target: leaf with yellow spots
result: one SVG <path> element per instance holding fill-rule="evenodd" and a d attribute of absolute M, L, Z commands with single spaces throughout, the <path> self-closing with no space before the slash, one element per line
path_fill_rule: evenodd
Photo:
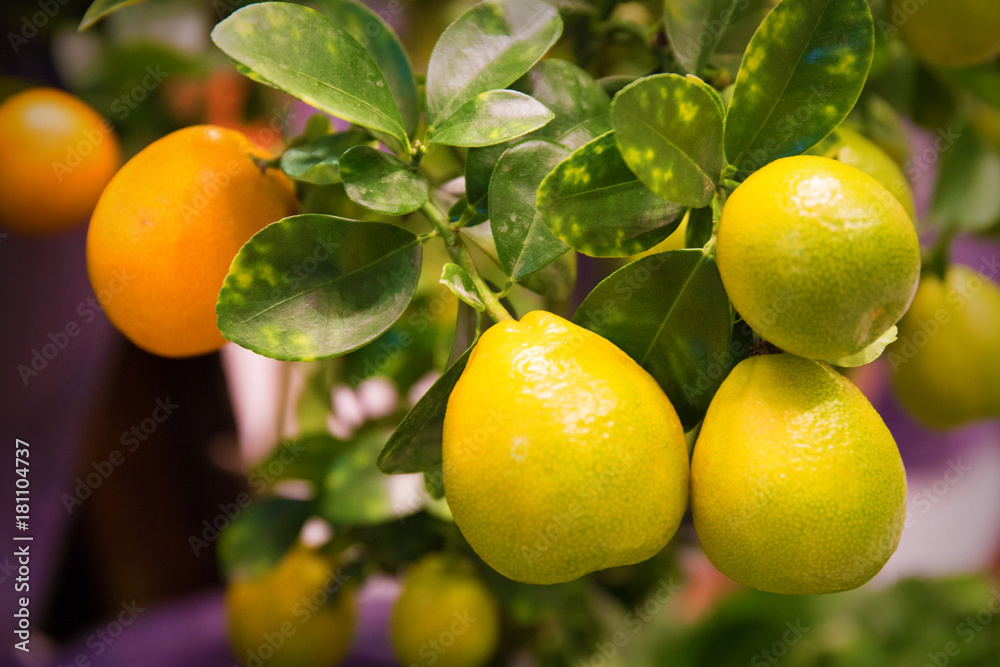
<path fill-rule="evenodd" d="M 751 41 L 742 61 L 727 116 L 725 131 L 725 152 L 730 162 L 745 172 L 751 172 L 778 158 L 800 154 L 831 132 L 843 121 L 858 99 L 871 66 L 874 50 L 874 24 L 867 0 L 782 0 L 761 24 Z"/>
<path fill-rule="evenodd" d="M 340 157 L 339 166 L 346 193 L 352 201 L 370 210 L 390 215 L 404 215 L 417 210 L 427 202 L 429 197 L 429 185 L 425 176 L 419 171 L 390 154 L 366 145 L 360 145 L 349 149 Z"/>
<path fill-rule="evenodd" d="M 404 143 L 408 141 L 403 119 L 384 76 L 368 51 L 332 19 L 307 7 L 281 2 L 261 2 L 238 10 L 214 27 L 211 36 L 215 44 L 241 66 L 254 79 L 288 93 L 317 108 L 356 124 L 391 135 Z"/>
<path fill-rule="evenodd" d="M 506 88 L 532 67 L 556 41 L 562 32 L 562 22 L 556 7 L 537 0 L 487 0 L 472 7 L 447 28 L 435 44 L 428 64 L 426 84 L 426 109 L 429 128 L 436 129 L 470 100 L 484 92 Z"/>
<path fill-rule="evenodd" d="M 542 140 L 529 140 L 521 143 L 506 151 L 497 163 L 489 188 L 491 230 L 496 244 L 498 256 L 505 273 L 514 281 L 519 281 L 546 266 L 568 251 L 569 247 L 553 235 L 536 209 L 536 193 L 543 179 L 555 166 L 570 154 L 570 150 L 558 144 Z"/>
<path fill-rule="evenodd" d="M 472 98 L 445 120 L 426 135 L 426 142 L 455 146 L 468 147 L 488 146 L 501 143 L 540 128 L 553 119 L 553 114 L 542 104 L 530 96 L 511 90 L 494 90 L 482 93 Z"/>
<path fill-rule="evenodd" d="M 316 7 L 333 19 L 368 51 L 382 72 L 399 108 L 407 132 L 412 136 L 417 126 L 420 110 L 418 92 L 411 65 L 404 48 L 398 37 L 389 25 L 374 11 L 361 2 L 352 0 L 318 0 Z"/>
<path fill-rule="evenodd" d="M 711 201 L 723 166 L 723 121 L 719 100 L 694 78 L 671 74 L 661 74 L 640 79 L 621 90 L 612 101 L 611 115 L 619 150 L 630 168 L 649 188 L 663 198 L 686 206 L 703 207 Z"/>
<path fill-rule="evenodd" d="M 261 355 L 281 360 L 309 360 L 340 355 L 363 346 L 384 332 L 403 312 L 414 293 L 420 274 L 421 249 L 415 234 L 396 226 L 382 223 L 354 221 L 322 214 L 303 214 L 276 221 L 253 236 L 237 254 L 220 291 L 216 308 L 219 329 L 226 338 Z"/>
<path fill-rule="evenodd" d="M 604 280 L 588 295 L 573 317 L 574 322 L 597 333 L 615 344 L 653 376 L 670 399 L 686 431 L 693 428 L 703 417 L 713 396 L 735 360 L 731 352 L 732 319 L 730 305 L 714 260 L 701 249 L 688 249 L 650 255 L 627 265 Z"/>
<path fill-rule="evenodd" d="M 581 147 L 560 163 L 546 176 L 538 190 L 536 204 L 544 222 L 558 238 L 571 247 L 587 255 L 603 257 L 623 257 L 641 252 L 656 245 L 676 229 L 686 209 L 682 205 L 662 199 L 639 180 L 624 161 L 618 149 L 613 132 L 608 132 Z"/>
<path fill-rule="evenodd" d="M 470 149 L 467 156 L 465 171 L 467 198 L 483 213 L 488 209 L 488 187 L 495 166 L 502 154 L 518 141 L 530 139 L 542 139 L 552 141 L 574 150 L 611 129 L 609 112 L 610 98 L 599 83 L 588 73 L 570 62 L 557 59 L 546 59 L 539 62 L 527 73 L 511 85 L 511 89 L 531 96 L 543 104 L 554 114 L 554 118 L 544 126 L 516 140 L 493 146 Z"/>

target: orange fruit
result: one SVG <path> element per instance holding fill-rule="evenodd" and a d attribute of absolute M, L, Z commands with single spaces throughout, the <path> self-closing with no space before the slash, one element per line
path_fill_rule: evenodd
<path fill-rule="evenodd" d="M 799 156 L 776 160 L 750 175 L 725 202 L 717 232 L 717 261 L 722 280 L 735 309 L 758 334 L 783 350 L 800 356 L 834 362 L 855 354 L 872 345 L 903 316 L 918 286 L 921 261 L 919 243 L 913 223 L 903 206 L 877 179 L 854 167 L 827 157 Z"/>
<path fill-rule="evenodd" d="M 85 222 L 121 161 L 119 143 L 109 122 L 74 95 L 51 88 L 33 88 L 11 96 L 0 105 L 0 227 L 19 234 L 38 235 L 64 231 Z"/>
<path fill-rule="evenodd" d="M 906 474 L 894 439 L 876 411 L 856 386 L 824 363 L 784 354 L 751 357 L 737 364 L 712 400 L 695 445 L 691 471 L 691 503 L 694 526 L 706 555 L 719 570 L 736 581 L 763 591 L 788 594 L 824 594 L 856 588 L 874 577 L 895 550 L 905 522 Z"/>
<path fill-rule="evenodd" d="M 233 653 L 247 665 L 266 665 L 270 667 L 334 667 L 342 663 L 351 646 L 357 619 L 355 593 L 335 563 L 316 550 L 297 543 L 273 569 L 259 577 L 233 581 L 227 588 L 225 598 L 228 638 Z"/>
<path fill-rule="evenodd" d="M 891 0 L 887 9 L 891 23 L 899 28 L 899 33 L 903 40 L 921 60 L 936 65 L 954 67 L 983 63 L 1000 54 L 1000 4 L 994 0 Z"/>
<path fill-rule="evenodd" d="M 429 554 L 413 565 L 405 578 L 401 592 L 393 608 L 390 624 L 390 634 L 393 650 L 402 665 L 435 665 L 439 667 L 479 667 L 487 663 L 496 650 L 500 636 L 500 620 L 497 604 L 489 590 L 476 575 L 471 563 L 456 555 Z"/>
<path fill-rule="evenodd" d="M 137 154 L 114 177 L 102 195 L 91 221 L 87 241 L 88 270 L 94 291 L 109 297 L 102 305 L 113 324 L 135 344 L 152 353 L 170 357 L 183 357 L 212 352 L 225 342 L 216 325 L 215 301 L 232 261 L 244 242 L 266 225 L 296 212 L 293 183 L 277 170 L 261 168 L 256 159 L 271 157 L 253 146 L 242 133 L 214 126 L 193 126 L 167 135 Z"/>
<path fill-rule="evenodd" d="M 533 311 L 518 321 L 502 321 L 482 334 L 448 400 L 443 431 L 443 466 L 445 494 L 457 525 L 478 556 L 504 576 L 524 583 L 543 584 L 566 582 L 593 571 L 640 562 L 658 553 L 676 532 L 687 505 L 689 472 L 688 449 L 680 420 L 664 391 L 644 369 L 608 340 L 546 311 Z"/>

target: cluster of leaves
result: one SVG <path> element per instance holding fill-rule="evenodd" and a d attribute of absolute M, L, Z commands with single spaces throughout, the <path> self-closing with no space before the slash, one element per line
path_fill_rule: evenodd
<path fill-rule="evenodd" d="M 644 26 L 617 19 L 616 3 L 547 3 L 540 0 L 487 0 L 464 13 L 442 33 L 433 50 L 425 76 L 415 73 L 399 38 L 377 14 L 352 0 L 314 0 L 315 10 L 294 3 L 264 2 L 238 9 L 214 28 L 212 41 L 248 75 L 351 125 L 335 133 L 326 115 L 315 116 L 275 164 L 299 186 L 303 213 L 272 224 L 249 240 L 234 262 L 218 300 L 219 327 L 227 338 L 268 357 L 292 361 L 332 360 L 316 365 L 299 402 L 300 438 L 282 444 L 250 476 L 268 488 L 288 480 L 307 481 L 315 492 L 308 500 L 265 496 L 245 511 L 219 544 L 223 563 L 233 572 L 261 573 L 284 553 L 307 518 L 319 514 L 337 528 L 338 539 L 368 547 L 369 566 L 391 570 L 431 549 L 461 541 L 453 524 L 435 517 L 441 486 L 441 436 L 445 405 L 480 333 L 504 314 L 499 299 L 531 290 L 556 307 L 574 291 L 577 253 L 596 258 L 627 258 L 655 247 L 686 221 L 685 249 L 648 255 L 619 267 L 587 293 L 572 319 L 615 343 L 648 371 L 668 394 L 686 429 L 696 428 L 720 383 L 753 342 L 753 335 L 733 311 L 712 256 L 714 229 L 726 197 L 747 175 L 775 159 L 807 152 L 845 121 L 861 126 L 917 180 L 940 161 L 942 174 L 929 219 L 950 229 L 989 233 L 1000 219 L 1000 70 L 995 63 L 952 71 L 920 65 L 892 35 L 893 29 L 865 0 L 665 0 L 661 19 Z M 326 433 L 331 388 L 346 378 L 367 378 L 370 367 L 392 377 L 403 394 L 435 366 L 444 372 L 415 405 L 366 425 L 344 442 Z M 551 593 L 507 583 L 505 605 L 525 628 L 580 612 L 585 589 L 571 585 Z M 426 492 L 406 512 L 429 509 L 406 519 L 406 540 L 393 539 L 401 512 L 390 503 L 385 473 L 425 473 Z M 940 133 L 934 155 L 910 155 L 901 113 Z M 425 317 L 444 298 L 421 286 L 431 272 L 460 304 L 454 323 Z M 623 30 L 630 48 L 626 58 L 638 72 L 597 78 Z M 97 0 L 83 21 L 87 25 L 135 0 Z M 451 259 L 428 267 L 431 245 L 441 241 Z M 634 590 L 637 602 L 662 574 L 662 567 Z M 591 618 L 572 625 L 587 650 Z M 457 161 L 459 171 L 434 169 L 441 155 Z"/>
<path fill-rule="evenodd" d="M 498 317 L 489 307 L 494 298 L 462 247 L 485 240 L 475 227 L 489 224 L 486 245 L 506 278 L 501 294 L 558 264 L 573 251 L 595 257 L 626 257 L 652 248 L 673 232 L 686 214 L 699 247 L 645 257 L 612 274 L 586 297 L 573 319 L 619 345 L 657 379 L 676 407 L 686 428 L 694 428 L 742 346 L 733 346 L 733 313 L 706 242 L 725 196 L 746 175 L 774 159 L 803 152 L 835 129 L 851 111 L 864 85 L 874 51 L 874 24 L 865 0 L 834 3 L 786 0 L 769 12 L 748 45 L 738 77 L 725 96 L 698 76 L 716 45 L 698 37 L 727 3 L 707 3 L 693 14 L 683 3 L 668 3 L 667 29 L 677 43 L 697 45 L 696 52 L 676 53 L 680 71 L 602 83 L 571 62 L 542 58 L 559 38 L 564 24 L 556 7 L 533 0 L 489 0 L 472 7 L 443 32 L 431 54 L 425 82 L 419 88 L 400 42 L 376 14 L 349 0 L 323 0 L 318 11 L 288 3 L 260 3 L 238 10 L 215 27 L 212 40 L 249 75 L 353 124 L 346 132 L 301 138 L 282 158 L 281 167 L 294 179 L 313 184 L 341 183 L 353 203 L 380 214 L 400 217 L 420 210 L 434 227 L 421 237 L 398 224 L 355 221 L 315 212 L 287 218 L 258 233 L 239 253 L 218 299 L 219 325 L 227 338 L 267 356 L 290 361 L 339 356 L 367 344 L 391 327 L 407 308 L 419 279 L 422 244 L 442 235 L 456 260 L 443 267 L 442 281 L 469 308 Z M 440 425 L 447 397 L 466 360 L 457 349 L 455 362 L 402 422 L 379 458 L 379 468 L 390 473 L 431 471 L 440 461 Z M 464 193 L 444 216 L 420 160 L 437 145 L 466 148 Z M 320 248 L 327 256 L 310 275 L 291 282 L 282 279 Z M 553 281 L 539 280 L 542 293 Z"/>

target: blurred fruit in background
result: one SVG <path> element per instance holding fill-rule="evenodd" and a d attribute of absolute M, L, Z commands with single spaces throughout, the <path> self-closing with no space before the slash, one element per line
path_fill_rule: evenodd
<path fill-rule="evenodd" d="M 32 88 L 9 97 L 0 104 L 0 228 L 26 235 L 42 235 L 60 232 L 85 223 L 102 192 L 120 164 L 121 152 L 117 138 L 110 123 L 77 97 L 54 88 Z"/>
<path fill-rule="evenodd" d="M 234 654 L 247 665 L 264 664 L 276 667 L 334 667 L 342 662 L 351 645 L 356 619 L 354 593 L 337 564 L 314 549 L 298 544 L 292 548 L 272 570 L 258 577 L 233 581 L 226 591 L 226 609 L 229 640 Z"/>

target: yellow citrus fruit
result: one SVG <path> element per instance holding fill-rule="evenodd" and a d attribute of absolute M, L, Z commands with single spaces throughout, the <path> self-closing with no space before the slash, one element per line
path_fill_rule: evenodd
<path fill-rule="evenodd" d="M 695 446 L 692 464 L 692 511 L 696 532 L 708 558 L 723 573 L 738 582 L 765 591 L 790 594 L 819 594 L 847 590 L 862 585 L 878 572 L 897 547 L 905 517 L 906 479 L 902 461 L 892 436 L 873 407 L 855 386 L 826 364 L 786 354 L 753 357 L 741 362 L 728 376 L 711 403 Z"/>
<path fill-rule="evenodd" d="M 723 209 L 717 235 L 717 263 L 725 287 L 737 311 L 752 328 L 773 344 L 798 356 L 833 361 L 857 353 L 873 343 L 902 317 L 916 290 L 920 271 L 920 245 L 912 222 L 900 202 L 874 178 L 856 168 L 831 159 L 815 156 L 799 156 L 776 160 L 754 173 L 731 194 Z"/>
<path fill-rule="evenodd" d="M 52 88 L 33 88 L 12 96 L 0 104 L 0 227 L 20 234 L 37 235 L 63 231 L 84 223 L 94 208 L 103 189 L 118 168 L 121 158 L 119 143 L 109 122 L 75 96 Z"/>
<path fill-rule="evenodd" d="M 356 617 L 354 594 L 335 564 L 316 551 L 296 544 L 273 570 L 258 578 L 233 582 L 227 589 L 225 598 L 229 643 L 234 654 L 247 665 L 264 664 L 270 667 L 334 667 L 342 662 L 351 645 Z"/>
<path fill-rule="evenodd" d="M 502 322 L 487 330 L 476 345 L 447 405 L 443 438 L 443 467 L 446 496 L 458 527 L 475 551 L 494 569 L 513 580 L 539 584 L 565 582 L 596 570 L 639 562 L 656 554 L 675 533 L 686 507 L 689 470 L 688 453 L 681 424 L 668 398 L 647 372 L 608 340 L 552 314 L 535 310 L 517 321 Z"/>
<path fill-rule="evenodd" d="M 391 641 L 395 653 L 402 665 L 434 665 L 438 667 L 479 667 L 489 660 L 497 648 L 500 626 L 498 610 L 492 595 L 478 578 L 471 564 L 461 558 L 433 554 L 423 558 L 412 567 L 405 578 L 401 593 L 393 608 L 390 624 Z"/>
<path fill-rule="evenodd" d="M 930 64 L 955 67 L 986 62 L 1000 54 L 1000 4 L 992 0 L 890 0 L 888 11 L 891 24 L 899 28 L 900 36 L 919 58 Z"/>
<path fill-rule="evenodd" d="M 936 275 L 925 273 L 910 309 L 899 324 L 899 340 L 888 348 L 886 357 L 891 368 L 896 391 L 902 403 L 914 417 L 933 428 L 950 429 L 975 420 L 1000 416 L 1000 285 L 964 266 L 954 265 L 948 269 L 944 283 Z"/>
<path fill-rule="evenodd" d="M 875 143 L 857 132 L 847 128 L 839 128 L 823 143 L 818 155 L 834 159 L 859 169 L 873 177 L 894 195 L 904 208 L 911 219 L 916 220 L 915 205 L 912 190 L 900 166 L 881 148 Z"/>
<path fill-rule="evenodd" d="M 263 170 L 254 159 L 270 157 L 252 146 L 241 133 L 213 126 L 194 126 L 166 135 L 133 157 L 113 178 L 102 195 L 91 220 L 87 242 L 88 271 L 95 293 L 109 295 L 101 302 L 112 323 L 135 344 L 156 354 L 175 358 L 213 352 L 225 342 L 216 326 L 215 303 L 231 262 L 243 244 L 264 226 L 296 212 L 293 184 L 281 173 L 272 169 Z"/>

